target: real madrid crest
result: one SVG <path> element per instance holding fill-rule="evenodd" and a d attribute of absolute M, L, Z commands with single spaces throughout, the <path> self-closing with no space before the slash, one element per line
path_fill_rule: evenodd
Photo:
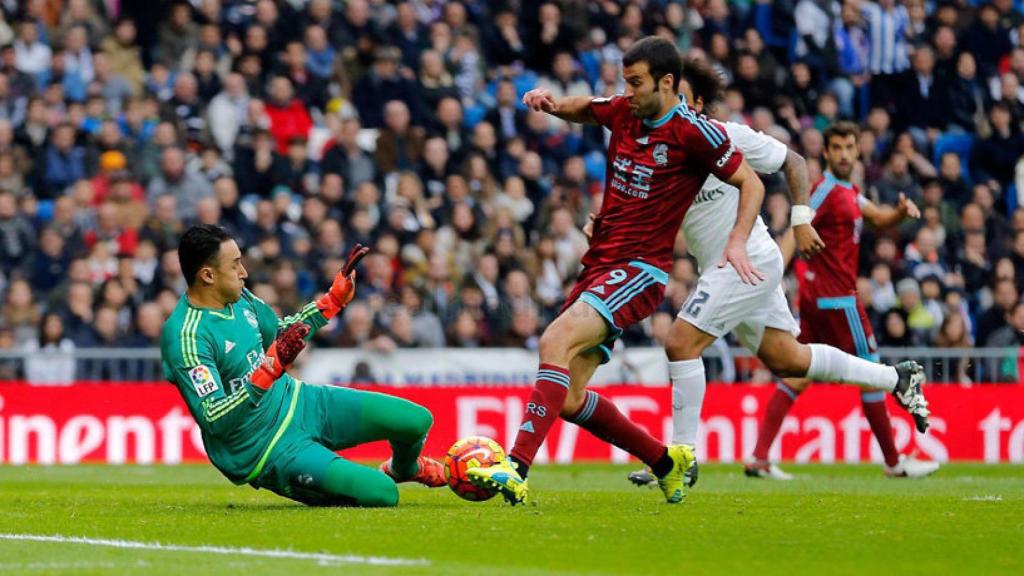
<path fill-rule="evenodd" d="M 252 328 L 258 328 L 258 321 L 254 313 L 250 310 L 246 309 L 244 313 L 245 318 Z"/>

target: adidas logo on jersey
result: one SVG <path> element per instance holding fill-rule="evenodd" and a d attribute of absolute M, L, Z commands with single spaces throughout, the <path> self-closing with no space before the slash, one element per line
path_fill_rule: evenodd
<path fill-rule="evenodd" d="M 520 431 L 524 431 L 530 433 L 534 433 L 535 431 L 534 427 L 531 421 L 527 420 L 527 421 L 523 423 L 519 429 Z"/>
<path fill-rule="evenodd" d="M 225 340 L 225 354 L 229 353 L 233 350 L 236 345 L 237 344 L 229 340 Z"/>
<path fill-rule="evenodd" d="M 605 289 L 603 285 L 599 285 L 590 289 L 590 291 L 603 295 L 605 293 Z"/>
<path fill-rule="evenodd" d="M 649 136 L 644 136 L 639 138 L 638 139 L 637 137 L 636 142 L 641 145 L 647 145 L 649 142 Z"/>

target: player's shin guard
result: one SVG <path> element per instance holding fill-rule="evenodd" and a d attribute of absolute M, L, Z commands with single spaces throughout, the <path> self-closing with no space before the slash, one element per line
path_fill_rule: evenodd
<path fill-rule="evenodd" d="M 885 394 L 881 392 L 866 392 L 861 394 L 863 412 L 868 421 L 873 434 L 877 440 L 887 466 L 891 468 L 899 465 L 899 453 L 895 445 L 893 433 L 888 412 L 885 403 Z"/>
<path fill-rule="evenodd" d="M 669 362 L 669 373 L 672 384 L 672 412 L 673 428 L 672 445 L 683 444 L 692 447 L 696 446 L 700 415 L 706 388 L 705 371 L 703 361 L 699 359 Z"/>
<path fill-rule="evenodd" d="M 570 381 L 569 371 L 565 368 L 549 364 L 541 364 L 538 370 L 536 384 L 529 398 L 515 442 L 510 455 L 517 466 L 517 470 L 524 478 L 551 426 L 558 417 L 565 403 Z"/>
<path fill-rule="evenodd" d="M 612 402 L 593 391 L 588 389 L 583 405 L 577 412 L 567 419 L 595 435 L 599 438 L 622 449 L 638 458 L 657 472 L 663 467 L 666 451 L 666 447 L 644 430 L 626 418 Z"/>
<path fill-rule="evenodd" d="M 881 390 L 892 392 L 898 381 L 898 375 L 894 367 L 880 364 L 848 354 L 831 346 L 820 344 L 810 344 L 811 354 L 810 366 L 805 377 L 820 382 L 830 382 L 860 384 L 872 389 Z"/>
<path fill-rule="evenodd" d="M 795 401 L 799 393 L 790 388 L 783 383 L 779 383 L 775 392 L 768 402 L 762 422 L 757 441 L 753 454 L 754 459 L 760 461 L 767 461 L 770 448 L 776 437 L 787 412 Z"/>

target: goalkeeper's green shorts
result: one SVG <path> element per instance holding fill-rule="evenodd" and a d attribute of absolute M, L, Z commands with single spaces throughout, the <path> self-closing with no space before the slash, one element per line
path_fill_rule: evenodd
<path fill-rule="evenodd" d="M 399 499 L 394 480 L 376 469 L 356 464 L 338 456 L 335 452 L 367 442 L 386 440 L 392 444 L 394 465 L 401 466 L 406 460 L 414 464 L 432 423 L 432 415 L 425 408 L 409 401 L 389 395 L 332 386 L 319 386 L 303 383 L 291 421 L 271 448 L 263 467 L 251 483 L 255 488 L 266 488 L 280 495 L 311 505 L 394 506 Z"/>

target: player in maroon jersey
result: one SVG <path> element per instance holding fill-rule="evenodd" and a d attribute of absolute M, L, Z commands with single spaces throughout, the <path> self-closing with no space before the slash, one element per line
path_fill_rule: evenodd
<path fill-rule="evenodd" d="M 603 209 L 594 220 L 590 248 L 582 260 L 584 268 L 559 316 L 545 329 L 539 344 L 540 366 L 508 464 L 468 470 L 469 478 L 480 485 L 497 489 L 513 504 L 525 500 L 527 470 L 555 419 L 562 417 L 638 457 L 652 468 L 669 503 L 683 500 L 682 474 L 695 460 L 689 446 L 666 446 L 627 419 L 610 401 L 585 387 L 596 368 L 607 360 L 615 340 L 624 328 L 650 315 L 663 300 L 674 241 L 684 216 L 710 173 L 740 189 L 739 214 L 719 266 L 733 265 L 744 282 L 757 283 L 764 277 L 751 265 L 746 252 L 746 242 L 765 194 L 763 185 L 721 128 L 694 113 L 677 94 L 683 61 L 672 43 L 653 36 L 635 42 L 623 56 L 624 94 L 608 98 L 574 97 L 554 99 L 548 90 L 535 89 L 523 96 L 525 105 L 572 122 L 599 124 L 612 131 L 607 154 L 607 173 Z"/>
<path fill-rule="evenodd" d="M 824 242 L 826 249 L 806 259 L 799 290 L 800 329 L 799 342 L 828 344 L 864 359 L 878 361 L 877 348 L 868 318 L 856 295 L 861 230 L 865 220 L 875 228 L 892 228 L 908 218 L 920 218 L 920 213 L 916 205 L 901 193 L 896 207 L 875 204 L 863 196 L 849 180 L 858 154 L 857 142 L 859 131 L 857 124 L 839 121 L 824 132 L 827 172 L 815 186 L 810 198 L 810 208 L 815 211 L 812 223 Z M 806 379 L 785 379 L 768 403 L 752 461 L 745 466 L 747 476 L 787 479 L 788 475 L 769 462 L 768 453 L 786 414 L 798 395 L 810 382 Z M 901 457 L 895 446 L 883 392 L 865 391 L 862 395 L 862 404 L 865 415 L 885 457 L 887 475 L 897 477 L 917 477 L 934 473 L 938 464 Z M 914 418 L 917 429 L 923 433 L 927 428 L 927 406 L 922 397 L 909 410 Z M 789 262 L 794 252 L 794 241 L 790 233 L 781 241 L 785 260 Z M 915 376 L 923 383 L 923 372 Z"/>

